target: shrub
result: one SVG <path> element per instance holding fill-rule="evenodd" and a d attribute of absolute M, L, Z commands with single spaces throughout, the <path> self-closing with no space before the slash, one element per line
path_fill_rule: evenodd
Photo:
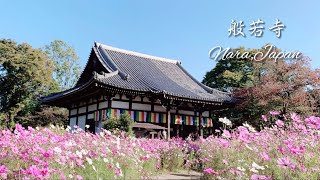
<path fill-rule="evenodd" d="M 104 125 L 104 127 L 106 130 L 117 131 L 123 131 L 127 132 L 128 135 L 132 135 L 133 133 L 132 129 L 133 121 L 129 115 L 127 114 L 122 114 L 118 117 L 108 119 Z"/>

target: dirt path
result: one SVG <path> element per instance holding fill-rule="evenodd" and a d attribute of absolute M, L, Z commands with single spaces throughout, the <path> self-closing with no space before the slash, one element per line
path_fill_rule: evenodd
<path fill-rule="evenodd" d="M 189 171 L 181 171 L 177 172 L 171 172 L 166 174 L 155 176 L 157 177 L 155 177 L 151 179 L 164 180 L 186 180 L 188 179 L 199 180 L 201 176 L 201 173 L 193 171 L 187 172 Z"/>

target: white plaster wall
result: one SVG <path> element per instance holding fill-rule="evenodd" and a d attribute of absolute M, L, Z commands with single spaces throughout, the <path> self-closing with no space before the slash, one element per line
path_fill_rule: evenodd
<path fill-rule="evenodd" d="M 97 104 L 93 104 L 88 106 L 88 111 L 93 111 L 97 109 Z"/>
<path fill-rule="evenodd" d="M 137 101 L 141 101 L 141 97 L 139 96 L 137 96 L 132 100 Z"/>
<path fill-rule="evenodd" d="M 86 117 L 84 114 L 83 116 L 79 116 L 78 119 L 78 126 L 84 130 L 85 130 L 86 121 Z"/>
<path fill-rule="evenodd" d="M 102 124 L 101 120 L 98 125 L 98 126 L 99 127 L 95 126 L 95 132 L 96 134 L 101 132 Z"/>
<path fill-rule="evenodd" d="M 209 117 L 209 111 L 206 111 L 202 113 L 202 116 L 207 117 Z"/>
<path fill-rule="evenodd" d="M 122 95 L 122 99 L 127 100 L 125 99 L 129 99 L 125 96 L 127 95 Z"/>
<path fill-rule="evenodd" d="M 107 108 L 108 106 L 108 101 L 102 101 L 104 102 L 100 102 L 99 105 L 99 109 Z"/>
<path fill-rule="evenodd" d="M 113 97 L 116 99 L 120 99 L 120 96 L 121 95 L 117 94 Z"/>
<path fill-rule="evenodd" d="M 74 118 L 70 118 L 70 122 L 69 125 L 71 128 L 72 131 L 74 129 L 74 125 L 76 125 L 76 117 L 72 117 Z"/>
<path fill-rule="evenodd" d="M 162 106 L 154 105 L 154 111 L 159 112 L 166 112 L 166 109 Z"/>
<path fill-rule="evenodd" d="M 88 114 L 88 119 L 93 119 L 94 118 L 94 114 L 92 113 L 90 114 Z"/>
<path fill-rule="evenodd" d="M 150 104 L 146 104 L 132 103 L 132 109 L 135 110 L 140 110 L 151 111 L 151 105 Z"/>
<path fill-rule="evenodd" d="M 111 101 L 111 104 L 112 108 L 120 108 L 129 109 L 129 103 L 127 102 L 115 101 Z"/>
<path fill-rule="evenodd" d="M 77 114 L 77 109 L 72 109 L 70 113 L 70 115 L 74 115 Z"/>
<path fill-rule="evenodd" d="M 79 108 L 79 113 L 85 113 L 86 111 L 86 107 L 83 107 Z"/>
<path fill-rule="evenodd" d="M 188 111 L 182 110 L 178 110 L 179 114 L 188 115 L 194 116 L 194 111 Z"/>
<path fill-rule="evenodd" d="M 144 97 L 143 100 L 143 102 L 150 102 L 149 99 L 150 98 Z"/>

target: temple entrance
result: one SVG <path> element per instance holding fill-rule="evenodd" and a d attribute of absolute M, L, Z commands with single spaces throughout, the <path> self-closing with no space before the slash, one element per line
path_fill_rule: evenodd
<path fill-rule="evenodd" d="M 95 133 L 95 123 L 94 119 L 88 119 L 87 118 L 86 125 L 90 125 L 89 126 L 88 130 L 87 128 L 85 129 L 92 133 Z"/>

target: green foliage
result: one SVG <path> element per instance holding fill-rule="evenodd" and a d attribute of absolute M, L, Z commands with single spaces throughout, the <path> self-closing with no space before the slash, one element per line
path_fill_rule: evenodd
<path fill-rule="evenodd" d="M 132 135 L 133 133 L 132 129 L 133 121 L 129 115 L 127 114 L 121 114 L 119 117 L 113 118 L 108 119 L 104 125 L 104 128 L 108 130 L 116 130 L 123 131 L 127 132 L 128 135 Z"/>
<path fill-rule="evenodd" d="M 48 57 L 48 58 L 52 60 L 54 66 L 53 77 L 55 80 L 55 85 L 53 89 L 52 87 L 52 91 L 60 91 L 68 89 L 74 86 L 80 75 L 80 70 L 79 59 L 74 48 L 63 41 L 61 40 L 57 40 L 53 41 L 48 45 L 44 47 L 44 51 Z"/>
<path fill-rule="evenodd" d="M 162 169 L 167 170 L 173 172 L 171 171 L 176 171 L 180 169 L 183 169 L 184 161 L 184 155 L 180 148 L 179 150 L 178 148 L 176 149 L 171 149 L 163 150 L 160 152 L 161 156 L 161 161 Z"/>
<path fill-rule="evenodd" d="M 12 40 L 2 39 L 0 42 L 0 105 L 1 119 L 2 123 L 9 127 L 14 124 L 13 121 L 16 116 L 25 116 L 39 106 L 38 98 L 46 93 L 50 88 L 52 80 L 52 72 L 53 68 L 51 61 L 49 61 L 40 49 L 35 49 L 26 43 L 18 44 Z"/>
<path fill-rule="evenodd" d="M 252 61 L 251 61 L 244 59 L 241 60 L 237 59 L 232 59 L 224 60 L 220 59 L 217 63 L 215 67 L 211 71 L 207 72 L 202 82 L 203 83 L 210 87 L 219 89 L 219 90 L 231 92 L 236 88 L 240 88 L 249 85 L 251 85 L 253 80 L 253 70 L 252 72 L 253 65 Z M 234 51 L 238 50 L 242 52 L 246 50 L 243 48 L 238 48 L 240 49 L 235 49 Z M 251 53 L 253 54 L 256 51 L 252 49 Z"/>
<path fill-rule="evenodd" d="M 228 109 L 213 113 L 221 117 L 228 116 L 236 124 L 241 124 L 246 121 L 250 122 L 253 125 L 257 125 L 256 120 L 260 118 L 261 114 L 269 113 L 267 112 L 276 110 L 284 114 L 288 112 L 297 112 L 308 116 L 314 114 L 319 102 L 319 88 L 320 83 L 319 78 L 320 74 L 319 70 L 313 70 L 310 66 L 308 58 L 302 55 L 299 59 L 292 60 L 288 59 L 278 59 L 276 63 L 274 59 L 267 58 L 262 61 L 253 61 L 250 59 L 235 59 L 219 60 L 216 65 L 211 71 L 207 72 L 202 82 L 211 87 L 230 92 L 239 100 L 236 107 L 232 109 Z M 260 49 L 247 49 L 241 48 L 235 49 L 232 51 L 248 52 L 252 57 L 257 51 L 266 53 L 267 49 L 264 46 Z M 282 52 L 277 48 L 273 48 L 271 52 Z"/>

